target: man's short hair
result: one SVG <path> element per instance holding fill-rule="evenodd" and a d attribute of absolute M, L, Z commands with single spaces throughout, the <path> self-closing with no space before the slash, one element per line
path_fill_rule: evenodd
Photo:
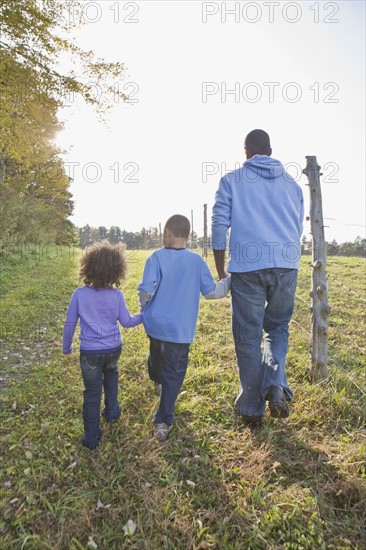
<path fill-rule="evenodd" d="M 254 155 L 258 154 L 271 156 L 271 151 L 270 138 L 268 134 L 263 130 L 259 129 L 255 129 L 248 134 L 245 139 L 245 147 L 247 151 Z"/>
<path fill-rule="evenodd" d="M 190 224 L 189 220 L 185 216 L 177 214 L 170 217 L 167 221 L 164 227 L 171 231 L 175 237 L 189 238 L 190 230 Z"/>

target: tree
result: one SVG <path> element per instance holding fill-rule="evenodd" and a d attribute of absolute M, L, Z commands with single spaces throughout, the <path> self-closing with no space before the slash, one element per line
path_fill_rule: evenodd
<path fill-rule="evenodd" d="M 101 112 L 110 107 L 111 103 L 108 99 L 108 92 L 114 96 L 118 95 L 122 100 L 127 99 L 125 95 L 114 88 L 115 80 L 121 77 L 124 70 L 123 63 L 109 63 L 102 59 L 95 58 L 92 52 L 83 50 L 67 37 L 72 29 L 81 25 L 85 22 L 82 3 L 73 1 L 63 2 L 56 0 L 6 0 L 0 7 L 0 15 L 2 23 L 2 33 L 0 43 L 5 56 L 10 56 L 20 66 L 27 67 L 36 71 L 39 77 L 40 93 L 44 93 L 57 101 L 61 106 L 71 94 L 80 94 L 86 102 L 97 106 Z M 69 54 L 70 61 L 78 64 L 79 73 L 83 78 L 78 77 L 72 70 L 65 74 L 59 71 L 58 64 L 61 54 Z M 23 79 L 17 79 L 15 91 L 18 95 L 27 94 L 30 82 Z M 95 86 L 100 86 L 105 92 L 100 99 L 95 93 Z"/>
<path fill-rule="evenodd" d="M 362 238 L 359 236 L 355 238 L 354 245 L 354 255 L 356 256 L 360 256 L 365 257 L 366 255 L 366 238 Z"/>
<path fill-rule="evenodd" d="M 339 251 L 339 246 L 336 240 L 334 238 L 333 241 L 330 243 L 327 242 L 327 253 L 329 256 L 333 256 L 338 255 Z"/>
<path fill-rule="evenodd" d="M 144 250 L 147 249 L 148 237 L 148 231 L 143 227 L 140 232 L 140 234 L 138 240 L 138 246 L 139 248 Z"/>
<path fill-rule="evenodd" d="M 199 247 L 199 245 L 197 241 L 198 239 L 197 233 L 194 231 L 192 231 L 190 235 L 189 247 L 192 249 L 195 249 Z"/>
<path fill-rule="evenodd" d="M 62 238 L 62 233 L 68 231 L 67 217 L 72 213 L 73 205 L 68 187 L 70 182 L 65 172 L 58 150 L 53 143 L 54 136 L 60 126 L 57 120 L 57 102 L 45 94 L 39 92 L 38 86 L 40 82 L 37 72 L 30 68 L 21 66 L 9 55 L 5 51 L 0 62 L 2 97 L 2 109 L 0 117 L 2 150 L 1 155 L 0 187 L 2 198 L 2 210 L 3 216 L 0 236 L 2 240 L 16 242 L 35 241 L 54 241 Z M 12 96 L 15 74 L 29 81 L 29 93 L 22 97 Z"/>
<path fill-rule="evenodd" d="M 89 245 L 92 244 L 93 240 L 92 235 L 92 229 L 87 223 L 87 225 L 79 229 L 80 245 L 83 249 L 84 248 Z"/>
<path fill-rule="evenodd" d="M 2 222 L 0 236 L 2 242 L 49 241 L 63 242 L 76 237 L 68 219 L 73 209 L 72 197 L 69 191 L 69 179 L 64 169 L 59 150 L 54 144 L 54 138 L 60 127 L 57 117 L 58 108 L 64 104 L 70 94 L 80 94 L 88 104 L 95 105 L 100 116 L 110 107 L 116 95 L 126 100 L 125 95 L 113 89 L 113 95 L 107 93 L 123 73 L 123 63 L 108 63 L 102 59 L 96 59 L 92 53 L 83 51 L 66 36 L 73 24 L 64 9 L 72 9 L 75 16 L 81 19 L 83 6 L 77 2 L 60 2 L 56 0 L 7 0 L 0 5 L 2 26 L 0 60 L 1 108 L 0 121 L 1 130 L 0 169 L 0 181 Z M 60 55 L 66 53 L 75 62 L 82 79 L 73 70 L 62 74 L 57 66 Z M 104 93 L 98 97 L 94 92 L 96 85 L 103 87 Z"/>
<path fill-rule="evenodd" d="M 99 234 L 99 239 L 102 240 L 107 239 L 108 241 L 108 235 L 109 233 L 106 227 L 103 226 L 99 226 L 98 228 Z"/>
<path fill-rule="evenodd" d="M 122 235 L 121 230 L 119 227 L 115 226 L 111 226 L 109 230 L 109 239 L 110 243 L 114 244 L 122 241 Z"/>
<path fill-rule="evenodd" d="M 311 254 L 312 242 L 307 239 L 306 235 L 303 235 L 301 242 L 301 253 L 304 255 Z"/>
<path fill-rule="evenodd" d="M 133 232 L 129 232 L 123 229 L 122 234 L 122 241 L 126 244 L 126 248 L 128 249 L 132 249 L 133 250 L 138 248 L 137 242 L 136 244 L 138 234 Z"/>

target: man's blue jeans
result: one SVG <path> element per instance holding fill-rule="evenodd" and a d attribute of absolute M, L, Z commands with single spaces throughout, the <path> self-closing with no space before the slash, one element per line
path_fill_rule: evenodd
<path fill-rule="evenodd" d="M 240 415 L 263 416 L 265 411 L 265 398 L 270 386 L 275 385 L 283 387 L 287 399 L 292 401 L 293 395 L 288 385 L 285 368 L 288 348 L 288 329 L 294 308 L 294 302 L 298 271 L 294 269 L 273 268 L 243 273 L 231 273 L 232 312 L 232 325 L 240 382 L 240 390 L 235 402 L 235 408 Z M 263 353 L 261 348 L 262 338 L 264 342 Z"/>
<path fill-rule="evenodd" d="M 105 404 L 105 408 L 102 415 L 108 420 L 113 420 L 118 419 L 121 415 L 121 410 L 118 401 L 118 360 L 121 354 L 121 350 L 110 353 L 90 353 L 83 351 L 80 352 L 80 362 L 84 384 L 83 418 L 84 422 L 84 434 L 83 445 L 93 450 L 97 445 L 101 436 L 100 423 L 100 408 L 102 389 L 104 386 Z"/>
<path fill-rule="evenodd" d="M 188 364 L 188 357 L 190 344 L 182 344 L 162 341 L 150 337 L 150 352 L 148 360 L 148 370 L 150 379 L 156 383 L 161 384 L 162 388 L 158 410 L 156 412 L 154 418 L 154 423 L 164 423 L 169 425 L 173 424 L 174 418 L 174 408 L 176 400 L 184 380 Z"/>

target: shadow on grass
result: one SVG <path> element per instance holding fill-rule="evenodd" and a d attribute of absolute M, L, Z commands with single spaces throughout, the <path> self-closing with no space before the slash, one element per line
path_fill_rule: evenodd
<path fill-rule="evenodd" d="M 276 421 L 268 419 L 266 427 L 254 435 L 258 445 L 269 444 L 271 448 L 271 454 L 276 467 L 272 469 L 267 481 L 284 501 L 295 486 L 306 490 L 316 506 L 321 520 L 324 540 L 327 548 L 364 548 L 364 543 L 366 539 L 366 488 L 365 479 L 352 475 L 347 476 L 339 467 L 332 463 L 332 456 L 335 450 L 325 442 L 317 444 L 316 441 L 311 444 L 306 441 L 306 437 L 301 430 L 296 430 L 288 421 Z M 339 457 L 334 462 L 339 462 Z"/>
<path fill-rule="evenodd" d="M 86 549 L 91 539 L 99 548 L 160 549 L 240 549 L 265 550 L 270 548 L 327 549 L 362 548 L 364 532 L 364 493 L 358 476 L 347 477 L 344 471 L 333 463 L 337 450 L 334 438 L 329 449 L 312 431 L 311 423 L 301 416 L 302 424 L 296 425 L 296 414 L 287 421 L 277 421 L 267 418 L 263 430 L 250 431 L 235 413 L 229 397 L 210 393 L 210 384 L 178 396 L 176 422 L 167 442 L 162 444 L 154 439 L 152 416 L 158 402 L 144 369 L 145 357 L 136 357 L 124 360 L 120 397 L 124 412 L 121 421 L 109 424 L 103 423 L 105 430 L 100 448 L 95 453 L 82 448 L 81 387 L 79 372 L 65 369 L 59 381 L 60 365 L 56 362 L 42 383 L 43 392 L 53 380 L 53 391 L 43 397 L 39 393 L 39 375 L 34 380 L 34 388 L 24 384 L 27 400 L 32 394 L 37 405 L 24 420 L 18 409 L 9 415 L 12 427 L 17 426 L 20 443 L 6 455 L 18 464 L 10 479 L 14 480 L 5 506 L 8 548 Z M 39 430 L 53 396 L 57 396 L 50 425 Z M 136 523 L 136 532 L 130 537 L 122 529 L 130 518 Z M 28 434 L 33 410 L 37 411 L 33 424 L 34 438 Z M 30 450 L 33 457 L 23 456 Z"/>

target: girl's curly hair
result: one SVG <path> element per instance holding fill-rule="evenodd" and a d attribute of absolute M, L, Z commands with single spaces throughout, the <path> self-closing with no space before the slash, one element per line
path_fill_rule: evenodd
<path fill-rule="evenodd" d="M 122 243 L 112 245 L 106 240 L 89 245 L 84 251 L 80 263 L 79 278 L 87 285 L 96 288 L 111 288 L 114 286 L 119 287 L 122 280 L 125 278 L 127 270 L 127 261 L 124 255 L 124 247 Z"/>

